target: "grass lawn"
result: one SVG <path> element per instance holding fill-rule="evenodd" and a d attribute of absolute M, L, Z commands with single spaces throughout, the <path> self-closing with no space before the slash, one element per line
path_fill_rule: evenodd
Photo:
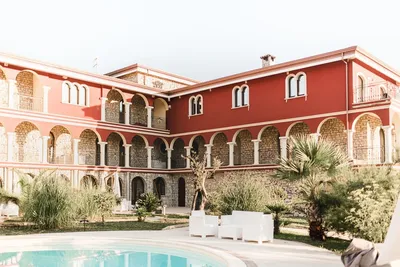
<path fill-rule="evenodd" d="M 115 231 L 138 230 L 161 230 L 166 227 L 174 224 L 175 223 L 155 222 L 149 222 L 127 221 L 116 221 L 112 222 L 106 222 L 104 226 L 101 222 L 86 223 L 86 231 Z M 19 224 L 7 224 L 0 225 L 0 235 L 23 235 L 27 234 L 48 233 L 71 232 L 79 232 L 84 231 L 84 225 L 80 223 L 69 227 L 59 229 L 49 230 L 41 230 L 34 226 L 25 225 Z"/>
<path fill-rule="evenodd" d="M 350 242 L 349 240 L 345 240 L 337 238 L 329 238 L 324 242 L 311 240 L 309 236 L 308 235 L 304 235 L 292 233 L 281 232 L 281 234 L 277 235 L 274 236 L 275 239 L 279 239 L 284 240 L 300 242 L 305 243 L 310 245 L 327 249 L 334 252 L 338 254 L 340 254 L 349 246 Z"/>

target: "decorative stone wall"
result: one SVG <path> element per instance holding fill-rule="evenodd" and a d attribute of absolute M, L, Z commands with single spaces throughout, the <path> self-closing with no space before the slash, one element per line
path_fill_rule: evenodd
<path fill-rule="evenodd" d="M 334 142 L 336 144 L 341 147 L 343 151 L 347 153 L 347 135 L 344 123 L 340 120 L 335 118 L 333 118 L 324 122 L 322 126 L 321 125 L 320 134 L 321 134 L 320 138 L 323 139 Z"/>
<path fill-rule="evenodd" d="M 0 162 L 8 161 L 7 160 L 7 134 L 4 126 L 0 123 Z"/>
<path fill-rule="evenodd" d="M 132 138 L 132 145 L 130 149 L 130 166 L 133 167 L 146 168 L 147 166 L 147 153 L 146 144 L 142 137 L 140 136 L 136 136 Z"/>
<path fill-rule="evenodd" d="M 372 116 L 368 114 L 364 114 L 357 122 L 355 128 L 355 132 L 353 135 L 353 140 L 354 158 L 358 160 L 366 160 L 371 159 L 375 156 L 372 155 L 376 149 L 380 150 L 381 145 L 380 144 L 380 136 L 374 136 L 375 132 L 378 127 L 382 126 L 381 120 L 379 118 Z"/>
<path fill-rule="evenodd" d="M 52 128 L 51 132 L 54 136 L 55 140 L 53 140 L 54 147 L 48 146 L 49 154 L 49 159 L 53 159 L 52 163 L 63 164 L 72 164 L 73 162 L 72 138 L 68 130 L 64 127 L 59 125 Z M 47 142 L 51 143 L 52 139 Z"/>
<path fill-rule="evenodd" d="M 118 77 L 118 78 L 129 81 L 137 83 L 138 81 L 137 73 L 132 73 L 125 75 Z"/>
<path fill-rule="evenodd" d="M 203 161 L 205 153 L 206 153 L 205 141 L 203 137 L 201 136 L 197 136 L 193 141 L 191 150 L 193 154 L 195 154 L 194 153 L 198 155 L 200 161 Z"/>
<path fill-rule="evenodd" d="M 41 135 L 39 131 L 36 126 L 31 123 L 27 122 L 23 122 L 17 126 L 15 130 L 16 134 L 16 138 L 14 146 L 14 160 L 17 160 L 19 162 L 33 162 L 37 163 L 41 161 L 41 152 L 42 142 Z"/>
<path fill-rule="evenodd" d="M 135 125 L 143 126 L 147 126 L 147 113 L 146 104 L 143 98 L 139 95 L 134 95 L 132 98 L 132 104 L 130 107 L 130 124 Z"/>
<path fill-rule="evenodd" d="M 234 149 L 234 164 L 237 165 L 250 165 L 254 163 L 254 145 L 252 141 L 251 133 L 247 130 L 243 130 L 237 135 L 236 140 L 236 145 Z"/>
<path fill-rule="evenodd" d="M 171 168 L 185 168 L 186 166 L 186 160 L 181 156 L 186 156 L 186 152 L 184 147 L 185 145 L 183 140 L 179 138 L 175 141 L 173 149 L 171 155 Z"/>
<path fill-rule="evenodd" d="M 291 128 L 289 132 L 289 136 L 309 135 L 311 133 L 309 128 L 308 125 L 302 122 L 296 124 Z"/>
<path fill-rule="evenodd" d="M 157 77 L 152 76 L 143 74 L 138 72 L 137 77 L 137 83 L 141 84 L 155 88 L 167 90 L 181 88 L 185 86 L 187 86 L 173 81 L 171 81 Z"/>
<path fill-rule="evenodd" d="M 123 98 L 119 92 L 115 90 L 111 90 L 107 95 L 107 99 L 108 99 L 105 104 L 106 121 L 110 122 L 119 123 L 120 123 L 120 115 L 122 119 L 124 118 L 124 114 L 120 114 L 120 101 L 124 102 Z"/>
<path fill-rule="evenodd" d="M 162 140 L 163 139 L 157 138 L 154 143 L 154 147 L 152 150 L 152 167 L 155 168 L 166 168 L 167 166 L 167 152 L 165 149 L 164 141 Z"/>
<path fill-rule="evenodd" d="M 17 75 L 16 80 L 16 84 L 18 96 L 15 99 L 17 105 L 15 106 L 19 108 L 19 109 L 30 110 L 34 110 L 34 104 L 37 105 L 37 103 L 34 103 L 34 99 L 32 98 L 34 95 L 34 80 L 33 73 L 25 71 L 22 71 Z"/>
<path fill-rule="evenodd" d="M 125 158 L 121 156 L 124 152 L 124 147 L 121 146 L 122 142 L 122 140 L 121 136 L 116 133 L 111 133 L 107 139 L 107 146 L 106 144 L 107 151 L 106 155 L 107 161 L 107 165 L 110 166 L 122 166 L 124 163 L 124 161 L 120 162 L 120 156 L 122 160 L 123 159 Z"/>
<path fill-rule="evenodd" d="M 259 163 L 262 164 L 275 164 L 278 160 L 280 156 L 280 150 L 279 131 L 274 127 L 267 127 L 263 132 L 261 136 L 261 141 L 259 144 Z"/>
<path fill-rule="evenodd" d="M 228 141 L 226 135 L 223 133 L 218 133 L 215 137 L 213 141 L 213 145 L 211 150 L 211 154 L 212 158 L 217 158 L 221 160 L 222 162 L 222 166 L 226 166 L 229 165 L 229 146 L 227 143 Z"/>
<path fill-rule="evenodd" d="M 0 107 L 8 107 L 8 83 L 5 75 L 3 71 L 0 68 Z"/>
<path fill-rule="evenodd" d="M 79 157 L 79 164 L 88 165 L 95 165 L 96 163 L 97 151 L 96 146 L 97 148 L 97 142 L 96 144 L 97 137 L 96 133 L 91 130 L 87 129 L 81 133 L 80 138 L 80 142 L 78 143 Z"/>

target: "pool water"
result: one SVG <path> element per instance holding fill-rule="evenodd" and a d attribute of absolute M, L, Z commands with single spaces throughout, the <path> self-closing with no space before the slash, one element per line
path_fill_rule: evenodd
<path fill-rule="evenodd" d="M 126 267 L 130 266 L 135 267 L 226 267 L 204 256 L 188 253 L 185 255 L 179 255 L 163 254 L 151 252 L 136 251 L 102 250 L 44 250 L 42 251 L 9 252 L 0 254 L 0 266 L 17 267 Z"/>

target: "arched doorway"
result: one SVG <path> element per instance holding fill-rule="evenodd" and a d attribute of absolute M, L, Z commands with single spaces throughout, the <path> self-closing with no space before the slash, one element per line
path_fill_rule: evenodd
<path fill-rule="evenodd" d="M 140 195 L 144 193 L 144 183 L 143 178 L 139 177 L 135 177 L 132 181 L 132 187 L 131 185 L 132 194 L 131 201 L 132 205 L 135 205 L 136 201 L 140 198 Z"/>
<path fill-rule="evenodd" d="M 186 205 L 186 195 L 185 180 L 182 176 L 178 181 L 178 206 L 181 207 L 185 207 Z"/>
<path fill-rule="evenodd" d="M 157 178 L 153 180 L 153 192 L 161 201 L 161 197 L 164 196 L 165 196 L 165 182 L 163 178 L 161 177 L 157 177 Z"/>

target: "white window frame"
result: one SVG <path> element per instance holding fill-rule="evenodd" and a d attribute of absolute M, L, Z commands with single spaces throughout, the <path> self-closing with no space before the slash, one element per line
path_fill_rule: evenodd
<path fill-rule="evenodd" d="M 362 103 L 367 102 L 366 99 L 368 98 L 367 87 L 368 87 L 367 80 L 363 73 L 359 72 L 358 71 L 356 78 L 356 97 L 355 101 L 353 98 L 353 102 L 356 103 Z M 361 87 L 359 83 L 359 78 L 361 78 L 363 82 L 363 93 L 362 100 L 364 101 L 359 101 L 361 94 Z"/>
<path fill-rule="evenodd" d="M 295 74 L 293 74 L 293 73 L 286 76 L 285 83 L 285 100 L 293 99 L 298 98 L 305 97 L 306 100 L 307 98 L 308 93 L 307 86 L 307 76 L 305 72 L 299 72 Z M 299 87 L 298 89 L 299 80 L 300 76 L 304 76 L 305 86 L 303 95 L 299 95 Z M 290 96 L 290 88 L 291 90 L 290 79 L 293 78 L 294 78 L 295 83 L 295 96 Z"/>
<path fill-rule="evenodd" d="M 62 86 L 62 103 L 67 104 L 83 106 L 89 106 L 89 102 L 90 90 L 88 86 L 84 84 L 75 83 L 77 82 L 72 83 L 68 81 L 63 81 Z M 73 102 L 72 95 L 72 90 L 76 90 L 76 103 Z M 83 89 L 86 92 L 82 95 L 80 94 Z"/>
<path fill-rule="evenodd" d="M 68 81 L 63 81 L 62 86 L 62 103 L 64 103 L 68 104 L 70 101 L 70 88 L 74 85 Z"/>
<path fill-rule="evenodd" d="M 198 94 L 200 95 L 192 96 L 189 99 L 189 111 L 188 109 L 189 114 L 188 115 L 189 117 L 194 116 L 200 115 L 204 114 L 204 103 L 202 95 Z M 201 112 L 199 113 L 197 113 L 197 105 L 198 99 L 200 99 L 201 107 Z M 194 112 L 192 109 L 192 100 L 194 100 Z"/>
<path fill-rule="evenodd" d="M 250 105 L 250 88 L 248 84 L 244 84 L 240 86 L 235 86 L 232 90 L 232 109 L 240 108 L 245 107 L 249 107 Z M 243 101 L 242 97 L 243 91 L 246 87 L 247 89 L 247 97 L 248 103 L 244 105 L 243 106 Z M 236 100 L 236 97 L 236 90 L 238 90 L 238 96 Z M 236 106 L 235 102 L 236 103 L 237 101 L 238 105 Z"/>

